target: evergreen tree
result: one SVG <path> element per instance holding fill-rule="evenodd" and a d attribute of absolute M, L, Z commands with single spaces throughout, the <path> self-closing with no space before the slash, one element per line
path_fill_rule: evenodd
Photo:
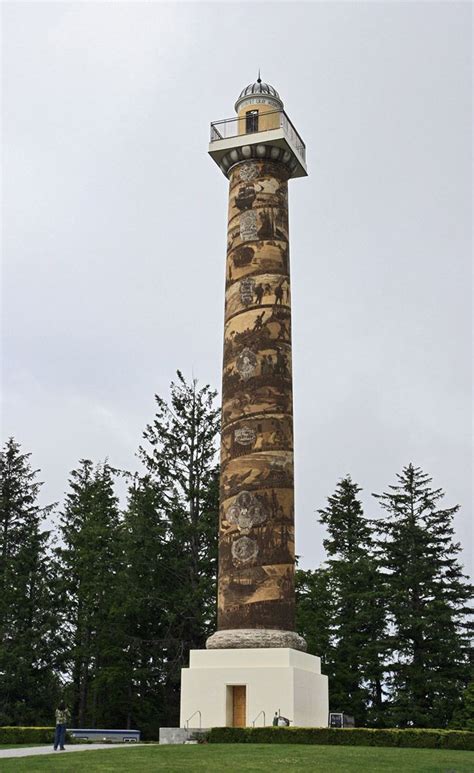
<path fill-rule="evenodd" d="M 0 724 L 34 724 L 51 722 L 51 712 L 58 695 L 59 683 L 53 671 L 54 645 L 52 633 L 54 626 L 54 601 L 52 595 L 52 565 L 48 551 L 49 532 L 41 529 L 53 506 L 40 507 L 37 500 L 42 483 L 37 481 L 38 470 L 32 470 L 29 461 L 30 454 L 21 453 L 20 445 L 11 437 L 0 454 L 0 642 Z"/>
<path fill-rule="evenodd" d="M 95 467 L 90 460 L 82 460 L 79 467 L 70 474 L 70 486 L 60 521 L 62 545 L 57 551 L 62 576 L 57 593 L 61 600 L 63 643 L 64 647 L 62 666 L 71 677 L 70 698 L 74 722 L 80 727 L 115 724 L 124 722 L 126 703 L 124 683 L 123 629 L 120 608 L 120 579 L 122 562 L 118 500 L 114 492 L 114 471 L 106 462 Z"/>
<path fill-rule="evenodd" d="M 328 656 L 330 708 L 336 711 L 343 711 L 354 716 L 357 725 L 382 723 L 383 639 L 385 624 L 385 614 L 381 579 L 374 556 L 370 524 L 364 517 L 362 505 L 358 497 L 361 488 L 347 476 L 338 483 L 335 493 L 329 497 L 327 507 L 319 510 L 320 522 L 326 526 L 329 537 L 323 541 L 328 555 L 327 566 L 327 582 L 332 594 L 331 606 L 330 645 Z"/>
<path fill-rule="evenodd" d="M 459 704 L 454 711 L 452 720 L 449 726 L 453 729 L 460 729 L 474 732 L 474 683 L 472 680 L 461 694 Z"/>
<path fill-rule="evenodd" d="M 331 629 L 333 605 L 333 594 L 331 586 L 331 575 L 327 567 L 323 566 L 315 570 L 307 570 L 297 569 L 295 575 L 296 623 L 296 628 L 299 634 L 306 640 L 308 653 L 321 657 L 322 672 L 326 674 L 330 662 L 331 644 Z"/>
<path fill-rule="evenodd" d="M 135 480 L 130 490 L 128 511 L 125 518 L 127 569 L 127 585 L 134 597 L 136 606 L 128 611 L 127 624 L 130 646 L 134 651 L 130 689 L 130 719 L 142 727 L 147 715 L 146 706 L 154 706 L 153 728 L 149 723 L 145 731 L 152 735 L 160 724 L 176 724 L 179 719 L 180 669 L 187 664 L 189 649 L 204 647 L 207 636 L 215 630 L 218 512 L 218 468 L 216 462 L 216 442 L 219 429 L 219 410 L 214 404 L 216 393 L 208 386 L 199 389 L 196 379 L 188 385 L 178 370 L 178 382 L 171 384 L 170 404 L 156 395 L 156 415 L 143 434 L 147 444 L 139 449 L 139 456 L 145 467 L 145 474 Z"/>
<path fill-rule="evenodd" d="M 170 595 L 173 591 L 167 560 L 168 524 L 164 513 L 161 492 L 158 486 L 154 485 L 147 474 L 143 476 L 135 475 L 129 488 L 128 506 L 125 516 L 123 532 L 123 549 L 125 561 L 122 577 L 122 607 L 125 623 L 125 635 L 127 702 L 126 727 L 139 727 L 146 738 L 157 738 L 159 727 L 167 724 L 167 709 L 165 697 L 165 687 L 167 668 L 166 632 L 167 628 L 166 614 Z"/>
<path fill-rule="evenodd" d="M 444 727 L 449 721 L 469 678 L 468 662 L 469 648 L 466 627 L 466 603 L 472 589 L 467 585 L 457 558 L 460 548 L 453 541 L 452 519 L 459 507 L 443 508 L 439 505 L 444 495 L 442 489 L 431 489 L 432 479 L 420 469 L 410 464 L 397 476 L 398 482 L 386 492 L 376 496 L 386 516 L 375 522 L 380 535 L 379 545 L 382 564 L 387 580 L 390 623 L 391 674 L 389 680 L 392 722 L 397 726 Z"/>

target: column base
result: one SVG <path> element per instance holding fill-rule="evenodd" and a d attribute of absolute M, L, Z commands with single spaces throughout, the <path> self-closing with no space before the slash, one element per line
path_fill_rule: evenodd
<path fill-rule="evenodd" d="M 182 669 L 181 690 L 181 727 L 189 726 L 206 728 L 228 726 L 254 726 L 271 725 L 276 712 L 289 719 L 292 726 L 309 727 L 328 727 L 328 678 L 320 673 L 320 658 L 288 648 L 257 649 L 195 650 L 190 651 L 190 667 Z M 240 695 L 239 710 L 236 711 L 236 687 Z"/>
<path fill-rule="evenodd" d="M 271 648 L 288 648 L 305 652 L 307 649 L 306 641 L 300 635 L 293 631 L 285 631 L 273 629 L 231 629 L 218 631 L 208 638 L 206 642 L 206 649 L 238 649 Z"/>

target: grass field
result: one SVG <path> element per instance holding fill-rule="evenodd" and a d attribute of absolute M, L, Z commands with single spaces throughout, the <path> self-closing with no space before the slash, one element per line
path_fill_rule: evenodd
<path fill-rule="evenodd" d="M 289 773 L 474 773 L 474 752 L 421 749 L 407 749 L 325 746 L 242 744 L 209 745 L 161 746 L 156 745 L 132 749 L 116 749 L 59 754 L 13 759 L 1 759 L 0 764 L 1 773 L 81 773 L 114 773 L 119 770 L 128 773 L 149 773 L 159 771 L 170 773 L 271 773 L 280 771 Z"/>

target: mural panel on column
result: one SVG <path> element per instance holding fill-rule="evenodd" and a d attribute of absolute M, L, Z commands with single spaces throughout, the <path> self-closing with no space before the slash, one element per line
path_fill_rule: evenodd
<path fill-rule="evenodd" d="M 290 631 L 294 629 L 294 537 L 291 330 L 287 187 L 288 171 L 283 163 L 252 160 L 238 164 L 231 170 L 230 180 L 223 383 L 218 624 L 219 629 L 268 628 Z"/>

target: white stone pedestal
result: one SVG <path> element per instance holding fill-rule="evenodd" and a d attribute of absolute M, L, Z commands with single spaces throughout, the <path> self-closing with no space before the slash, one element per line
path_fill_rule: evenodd
<path fill-rule="evenodd" d="M 264 723 L 261 711 L 265 711 L 265 725 L 271 725 L 276 710 L 291 721 L 292 726 L 315 727 L 328 725 L 328 678 L 320 673 L 320 658 L 299 651 L 286 648 L 256 648 L 250 649 L 191 650 L 190 655 L 190 667 L 182 669 L 181 688 L 181 709 L 180 724 L 182 728 L 196 711 L 201 712 L 201 727 L 207 728 L 233 725 L 233 686 L 246 686 L 245 724 L 250 727 L 257 716 L 256 725 L 261 727 Z M 199 715 L 195 714 L 189 723 L 191 727 L 199 727 Z"/>

